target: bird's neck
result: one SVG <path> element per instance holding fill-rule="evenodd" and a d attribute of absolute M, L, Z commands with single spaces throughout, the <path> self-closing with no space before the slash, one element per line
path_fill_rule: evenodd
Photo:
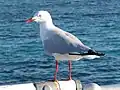
<path fill-rule="evenodd" d="M 53 27 L 54 27 L 54 25 L 52 21 L 46 21 L 48 22 L 44 22 L 40 23 L 40 29 L 49 29 Z"/>
<path fill-rule="evenodd" d="M 46 39 L 47 37 L 48 39 L 47 32 L 48 34 L 50 30 L 53 30 L 51 29 L 55 27 L 53 23 L 54 22 L 42 22 L 44 23 L 40 23 L 40 34 L 42 41 Z"/>

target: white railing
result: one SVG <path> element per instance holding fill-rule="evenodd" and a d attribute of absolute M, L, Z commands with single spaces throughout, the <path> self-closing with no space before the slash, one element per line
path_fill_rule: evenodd
<path fill-rule="evenodd" d="M 70 80 L 68 81 L 55 81 L 41 82 L 36 83 L 32 84 L 34 83 L 23 84 L 9 85 L 0 86 L 0 90 L 120 90 L 120 84 L 111 85 L 107 85 L 99 86 L 99 85 L 95 83 L 91 83 L 83 85 L 81 83 L 79 80 Z"/>

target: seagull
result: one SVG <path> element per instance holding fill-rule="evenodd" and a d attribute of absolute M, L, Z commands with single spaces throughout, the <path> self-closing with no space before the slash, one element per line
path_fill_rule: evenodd
<path fill-rule="evenodd" d="M 56 68 L 54 76 L 54 80 L 57 80 L 57 76 L 58 68 L 58 61 L 63 60 L 68 60 L 69 70 L 69 80 L 71 80 L 72 79 L 71 74 L 71 61 L 75 61 L 83 59 L 89 59 L 100 58 L 100 56 L 104 56 L 104 53 L 98 52 L 83 44 L 77 37 L 72 34 L 61 29 L 54 25 L 53 22 L 52 18 L 49 12 L 47 11 L 41 10 L 37 12 L 36 12 L 33 17 L 26 20 L 27 23 L 29 23 L 34 21 L 38 23 L 39 23 L 40 27 L 40 36 L 44 50 L 47 55 L 52 56 L 55 58 L 56 62 Z"/>

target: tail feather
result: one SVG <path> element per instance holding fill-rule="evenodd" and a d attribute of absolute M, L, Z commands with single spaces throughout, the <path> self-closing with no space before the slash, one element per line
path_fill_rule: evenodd
<path fill-rule="evenodd" d="M 83 55 L 81 56 L 89 55 L 93 55 L 102 56 L 106 55 L 104 53 L 98 52 L 95 51 L 90 49 L 87 53 L 69 53 L 69 55 Z"/>
<path fill-rule="evenodd" d="M 90 49 L 88 52 L 89 55 L 92 55 L 103 56 L 106 54 L 99 52 L 97 52 L 95 51 Z"/>

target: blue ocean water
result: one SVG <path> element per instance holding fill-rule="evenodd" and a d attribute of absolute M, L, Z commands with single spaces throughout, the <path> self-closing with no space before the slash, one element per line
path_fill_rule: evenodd
<path fill-rule="evenodd" d="M 25 83 L 32 82 L 44 81 L 53 79 L 53 75 L 55 70 L 55 60 L 51 57 L 45 55 L 41 42 L 39 35 L 39 25 L 36 23 L 32 23 L 28 24 L 24 22 L 27 18 L 32 17 L 36 11 L 41 10 L 46 10 L 50 12 L 52 16 L 55 25 L 73 34 L 79 38 L 83 42 L 87 45 L 96 50 L 104 52 L 106 55 L 100 59 L 88 60 L 84 60 L 72 62 L 73 65 L 72 70 L 72 75 L 73 79 L 81 80 L 82 83 L 87 83 L 94 82 L 100 85 L 107 85 L 111 84 L 120 83 L 120 52 L 119 54 L 120 48 L 120 0 L 44 0 L 46 1 L 40 0 L 1 0 L 0 3 L 0 85 L 7 84 Z M 58 79 L 68 79 L 68 67 L 67 62 L 59 62 L 59 72 Z"/>

